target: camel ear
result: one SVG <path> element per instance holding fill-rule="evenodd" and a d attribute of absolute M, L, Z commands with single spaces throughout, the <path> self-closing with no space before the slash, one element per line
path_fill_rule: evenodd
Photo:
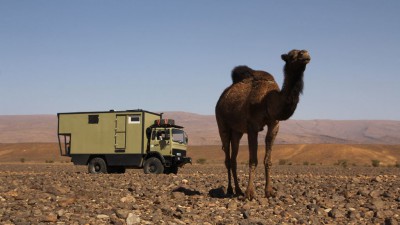
<path fill-rule="evenodd" d="M 281 57 L 283 61 L 287 62 L 288 55 L 286 54 L 282 54 Z"/>

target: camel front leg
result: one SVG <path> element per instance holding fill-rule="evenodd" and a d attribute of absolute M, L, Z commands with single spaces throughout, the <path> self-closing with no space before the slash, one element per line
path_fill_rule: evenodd
<path fill-rule="evenodd" d="M 265 187 L 265 197 L 270 197 L 275 196 L 272 189 L 272 181 L 270 176 L 270 172 L 272 165 L 271 159 L 272 147 L 275 139 L 279 130 L 279 121 L 275 121 L 267 124 L 268 128 L 268 131 L 266 136 L 265 141 L 266 150 L 264 159 L 265 173 L 265 178 L 266 182 Z"/>
<path fill-rule="evenodd" d="M 258 132 L 249 130 L 248 133 L 249 154 L 249 179 L 247 188 L 245 192 L 245 197 L 250 200 L 252 200 L 255 196 L 254 185 L 254 181 L 256 174 L 256 169 L 258 162 L 257 156 L 258 140 L 257 141 Z"/>

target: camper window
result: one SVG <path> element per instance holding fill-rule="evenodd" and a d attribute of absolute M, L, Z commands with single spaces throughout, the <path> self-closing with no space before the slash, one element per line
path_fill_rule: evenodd
<path fill-rule="evenodd" d="M 140 124 L 140 116 L 129 116 L 129 123 L 132 124 Z"/>

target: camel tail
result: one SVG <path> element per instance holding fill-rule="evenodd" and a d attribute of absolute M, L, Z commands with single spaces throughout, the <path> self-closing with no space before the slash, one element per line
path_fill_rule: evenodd
<path fill-rule="evenodd" d="M 232 71 L 232 75 L 231 73 L 233 83 L 237 83 L 243 81 L 244 79 L 251 78 L 254 71 L 250 68 L 246 66 L 236 66 Z"/>

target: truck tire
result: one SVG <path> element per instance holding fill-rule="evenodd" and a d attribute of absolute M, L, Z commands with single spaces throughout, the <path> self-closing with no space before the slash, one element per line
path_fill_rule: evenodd
<path fill-rule="evenodd" d="M 93 174 L 106 173 L 107 173 L 107 165 L 104 159 L 102 158 L 97 157 L 92 159 L 91 159 L 88 165 L 88 172 Z"/>
<path fill-rule="evenodd" d="M 149 158 L 145 161 L 143 169 L 145 174 L 159 174 L 163 173 L 164 169 L 164 167 L 160 160 L 159 159 L 155 157 L 150 157 L 152 158 Z"/>

